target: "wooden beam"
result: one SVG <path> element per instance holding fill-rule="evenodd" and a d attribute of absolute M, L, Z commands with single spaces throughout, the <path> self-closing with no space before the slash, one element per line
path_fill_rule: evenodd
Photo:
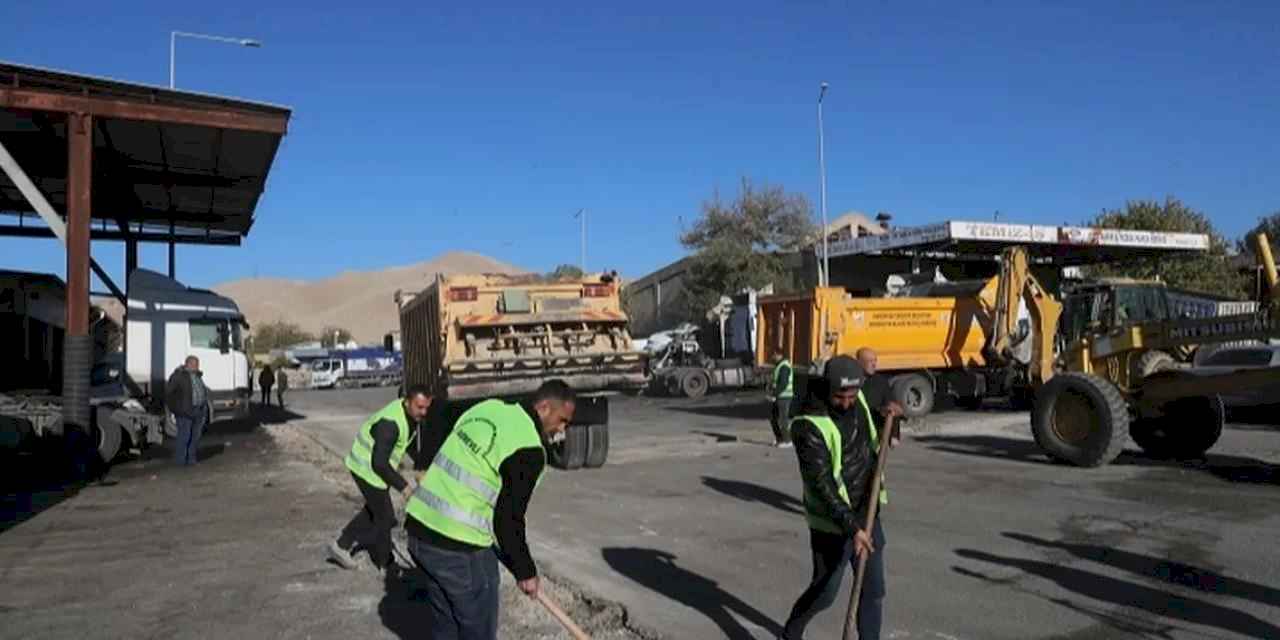
<path fill-rule="evenodd" d="M 22 89 L 0 88 L 0 108 L 6 108 L 69 113 L 82 113 L 104 118 L 169 123 L 225 129 L 233 129 L 283 135 L 287 132 L 287 116 L 251 113 L 225 109 L 184 107 L 141 103 L 131 101 Z"/>

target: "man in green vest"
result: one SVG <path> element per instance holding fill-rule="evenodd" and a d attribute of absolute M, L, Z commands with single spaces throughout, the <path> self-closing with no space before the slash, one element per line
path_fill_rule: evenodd
<path fill-rule="evenodd" d="M 788 424 L 790 417 L 790 409 L 793 396 L 794 370 L 789 360 L 781 354 L 775 354 L 777 362 L 770 378 L 771 424 L 775 438 L 775 446 L 782 448 L 792 447 Z"/>
<path fill-rule="evenodd" d="M 365 501 L 364 506 L 346 526 L 336 541 L 331 542 L 328 548 L 329 557 L 344 568 L 355 569 L 357 564 L 352 554 L 357 548 L 367 549 L 374 566 L 381 572 L 393 567 L 391 533 L 397 523 L 389 487 L 393 488 L 407 500 L 413 487 L 397 470 L 411 441 L 419 431 L 432 402 L 430 391 L 424 386 L 415 386 L 408 389 L 404 398 L 393 400 L 366 420 L 357 433 L 351 449 L 344 461 Z"/>
<path fill-rule="evenodd" d="M 874 470 L 878 440 L 871 408 L 861 391 L 867 374 L 856 359 L 840 355 L 826 363 L 821 379 L 810 380 L 803 408 L 790 424 L 803 482 L 803 501 L 810 533 L 810 543 L 814 567 L 811 582 L 792 608 L 781 637 L 787 640 L 800 640 L 811 618 L 832 605 L 838 593 L 846 564 L 856 565 L 857 557 L 867 556 L 863 590 L 858 607 L 858 629 L 860 640 L 879 640 L 885 591 L 884 533 L 878 517 L 872 532 L 863 529 L 870 504 L 867 495 Z M 890 419 L 901 414 L 901 407 L 889 400 L 877 409 Z M 879 497 L 881 504 L 887 503 L 887 492 L 882 491 Z"/>
<path fill-rule="evenodd" d="M 546 443 L 566 429 L 575 412 L 575 394 L 565 382 L 553 379 L 543 384 L 529 400 L 516 404 L 494 399 L 481 402 L 463 413 L 437 453 L 406 506 L 410 556 L 428 578 L 425 585 L 433 615 L 428 636 L 436 640 L 496 640 L 499 599 L 498 558 L 508 567 L 524 594 L 536 596 L 540 587 L 537 570 L 529 551 L 524 528 L 527 505 L 546 465 Z"/>

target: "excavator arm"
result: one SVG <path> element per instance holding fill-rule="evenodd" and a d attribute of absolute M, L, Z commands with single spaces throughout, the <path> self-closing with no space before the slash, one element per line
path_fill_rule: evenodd
<path fill-rule="evenodd" d="M 1017 328 L 1019 301 L 1025 302 L 1031 319 L 1032 356 L 1028 365 L 1030 381 L 1037 387 L 1053 377 L 1054 341 L 1062 306 L 1042 285 L 1031 271 L 1026 250 L 1021 247 L 1012 247 L 1003 251 L 992 311 L 992 331 L 987 347 L 987 357 L 995 362 L 1006 363 L 1013 361 L 1012 340 Z"/>

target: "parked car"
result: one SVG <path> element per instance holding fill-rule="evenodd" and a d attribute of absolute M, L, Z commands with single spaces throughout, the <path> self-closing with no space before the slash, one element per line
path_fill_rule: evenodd
<path fill-rule="evenodd" d="M 1193 374 L 1204 375 L 1220 374 L 1238 370 L 1274 367 L 1280 367 L 1280 345 L 1259 345 L 1223 347 L 1198 360 L 1190 370 Z M 1271 404 L 1280 404 L 1280 382 L 1250 389 L 1241 393 L 1222 396 L 1224 404 L 1229 407 L 1250 407 Z"/>

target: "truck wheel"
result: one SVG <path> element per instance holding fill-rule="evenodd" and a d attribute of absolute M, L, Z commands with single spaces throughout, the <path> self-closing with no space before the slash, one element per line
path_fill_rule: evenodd
<path fill-rule="evenodd" d="M 1221 435 L 1225 421 L 1225 409 L 1221 398 L 1217 395 L 1183 398 L 1173 401 L 1163 408 L 1164 416 L 1138 419 L 1130 426 L 1130 435 L 1135 443 L 1148 455 L 1154 458 L 1182 460 L 1198 458 L 1214 446 Z"/>
<path fill-rule="evenodd" d="M 1032 431 L 1038 445 L 1052 458 L 1066 461 L 1081 467 L 1098 467 L 1112 462 L 1120 453 L 1128 440 L 1129 422 L 1129 410 L 1126 400 L 1115 385 L 1105 379 L 1089 374 L 1072 372 L 1056 375 L 1038 390 L 1031 418 Z"/>
<path fill-rule="evenodd" d="M 110 420 L 102 420 L 97 422 L 95 429 L 97 449 L 99 456 L 104 463 L 111 463 L 117 456 L 121 447 L 123 435 L 121 427 Z"/>
<path fill-rule="evenodd" d="M 695 399 L 703 397 L 707 392 L 710 385 L 709 380 L 704 372 L 696 370 L 692 370 L 685 374 L 681 382 L 681 387 L 685 396 L 691 398 Z"/>
<path fill-rule="evenodd" d="M 609 433 L 607 424 L 592 424 L 587 428 L 588 434 L 587 439 L 588 443 L 587 452 L 583 467 L 588 468 L 601 468 L 605 463 L 607 458 L 609 445 Z"/>
<path fill-rule="evenodd" d="M 908 374 L 893 378 L 891 385 L 891 397 L 903 407 L 905 417 L 912 419 L 919 418 L 927 415 L 932 411 L 935 400 L 935 391 L 931 381 L 926 376 L 919 374 Z"/>
<path fill-rule="evenodd" d="M 588 430 L 586 425 L 571 425 L 566 428 L 563 439 L 549 447 L 550 461 L 553 466 L 565 470 L 573 470 L 581 468 L 584 464 L 588 453 Z"/>
<path fill-rule="evenodd" d="M 1135 384 L 1155 373 L 1176 368 L 1177 364 L 1173 357 L 1163 351 L 1155 350 L 1149 350 L 1144 352 L 1132 361 L 1131 381 Z"/>

